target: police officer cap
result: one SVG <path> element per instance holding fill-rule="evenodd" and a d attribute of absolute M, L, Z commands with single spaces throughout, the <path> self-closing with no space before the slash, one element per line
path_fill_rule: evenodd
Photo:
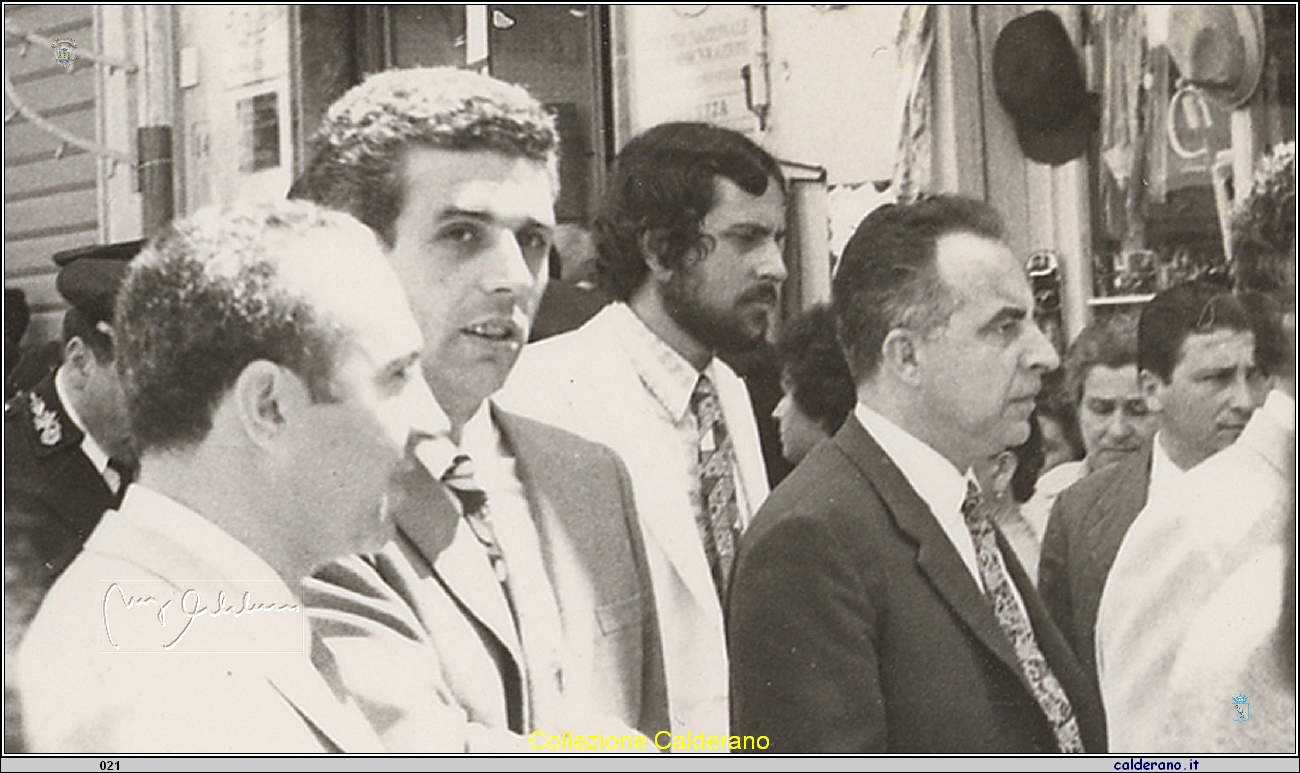
<path fill-rule="evenodd" d="M 53 261 L 62 268 L 56 279 L 56 290 L 91 324 L 112 321 L 115 301 L 131 260 L 145 245 L 144 239 L 127 242 L 78 248 L 57 253 Z"/>

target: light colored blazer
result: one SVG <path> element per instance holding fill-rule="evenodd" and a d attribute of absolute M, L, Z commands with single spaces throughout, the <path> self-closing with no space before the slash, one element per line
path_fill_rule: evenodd
<path fill-rule="evenodd" d="M 628 324 L 638 324 L 626 304 L 611 304 L 578 330 L 527 346 L 499 398 L 503 406 L 614 448 L 629 468 L 644 535 L 664 642 L 664 654 L 673 731 L 725 735 L 729 726 L 727 654 L 723 612 L 697 529 L 690 491 L 699 486 L 691 460 L 695 452 L 692 433 L 681 431 L 681 416 L 672 416 L 641 379 L 635 358 L 651 357 L 627 331 Z M 750 399 L 745 385 L 726 364 L 715 358 L 709 368 L 735 449 L 741 521 L 744 526 L 768 495 L 768 484 Z"/>
<path fill-rule="evenodd" d="M 314 627 L 335 656 L 343 681 L 358 698 L 390 746 L 399 751 L 511 751 L 517 747 L 506 732 L 615 733 L 634 728 L 649 736 L 667 727 L 667 703 L 653 597 L 626 473 L 613 452 L 551 427 L 495 410 L 492 418 L 513 451 L 537 529 L 546 577 L 524 577 L 522 562 L 509 563 L 516 595 L 546 587 L 553 591 L 563 627 L 563 646 L 552 652 L 534 653 L 521 641 L 482 548 L 440 483 L 425 475 L 423 492 L 406 485 L 407 503 L 393 514 L 398 538 L 378 554 L 336 562 L 304 585 Z M 413 727 L 411 708 L 431 694 L 462 713 L 461 726 L 450 719 L 436 728 Z"/>
<path fill-rule="evenodd" d="M 1097 649 L 1112 752 L 1159 753 L 1295 753 L 1296 705 L 1294 658 L 1295 508 L 1295 462 L 1294 401 L 1275 391 L 1235 443 L 1188 472 L 1174 496 L 1151 500 L 1132 525 L 1119 550 L 1101 598 L 1097 622 Z M 1248 698 L 1249 720 L 1236 722 L 1233 695 Z"/>
<path fill-rule="evenodd" d="M 28 631 L 19 654 L 19 685 L 29 750 L 42 753 L 304 753 L 330 751 L 379 752 L 387 750 L 353 702 L 339 698 L 312 664 L 309 630 L 301 603 L 258 556 L 207 520 L 159 493 L 135 484 L 129 489 L 121 510 L 107 513 L 77 558 L 54 585 Z M 270 603 L 287 610 L 235 616 L 244 607 L 243 590 L 251 591 L 251 604 Z M 226 588 L 230 614 L 187 616 L 183 610 L 218 609 L 217 588 Z M 172 602 L 165 611 L 165 626 L 158 615 L 166 595 Z M 131 602 L 152 595 L 158 603 Z"/>

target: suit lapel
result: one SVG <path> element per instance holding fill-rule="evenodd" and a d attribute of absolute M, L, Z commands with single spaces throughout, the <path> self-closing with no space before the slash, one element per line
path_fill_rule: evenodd
<path fill-rule="evenodd" d="M 354 703 L 341 701 L 330 689 L 321 675 L 313 669 L 305 658 L 300 669 L 278 669 L 266 679 L 271 685 L 306 723 L 328 751 L 374 753 L 387 752 L 386 748 Z"/>
<path fill-rule="evenodd" d="M 1130 462 L 1121 462 L 1124 466 L 1120 469 L 1105 492 L 1096 499 L 1093 507 L 1100 517 L 1089 518 L 1090 530 L 1083 536 L 1086 544 L 1091 546 L 1090 561 L 1102 578 L 1108 570 L 1129 527 L 1144 507 L 1147 498 L 1152 460 L 1152 444 L 1148 443 L 1143 453 Z"/>
<path fill-rule="evenodd" d="M 539 546 L 543 554 L 543 565 L 551 583 L 555 583 L 552 539 L 549 531 L 551 523 L 558 519 L 570 529 L 584 521 L 587 503 L 569 496 L 563 486 L 551 486 L 552 482 L 566 479 L 563 470 L 553 470 L 551 461 L 554 456 L 538 444 L 537 439 L 528 429 L 527 424 L 508 412 L 501 410 L 492 404 L 492 418 L 515 458 L 516 472 L 523 486 L 531 517 L 539 537 Z"/>
<path fill-rule="evenodd" d="M 482 625 L 493 634 L 511 656 L 522 674 L 521 647 L 506 600 L 481 544 L 452 502 L 450 493 L 440 483 L 434 482 L 438 495 L 421 501 L 422 508 L 405 508 L 393 515 L 399 531 L 420 551 L 460 606 L 469 612 Z M 454 533 L 448 543 L 445 533 L 447 524 L 455 524 Z"/>
<path fill-rule="evenodd" d="M 977 639 L 1011 670 L 1025 687 L 1029 689 L 1014 649 L 995 618 L 988 602 L 945 532 L 903 474 L 855 418 L 851 415 L 834 440 L 858 466 L 892 515 L 897 528 L 918 544 L 917 565 L 935 589 Z"/>

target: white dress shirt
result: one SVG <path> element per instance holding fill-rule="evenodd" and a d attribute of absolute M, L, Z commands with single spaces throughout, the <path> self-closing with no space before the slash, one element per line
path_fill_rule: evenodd
<path fill-rule="evenodd" d="M 696 524 L 699 490 L 697 425 L 689 400 L 700 374 L 641 321 L 625 303 L 612 303 L 578 330 L 526 346 L 498 400 L 503 408 L 559 427 L 616 450 L 628 468 L 645 541 L 663 642 L 672 731 L 725 735 L 729 727 L 728 670 L 723 612 Z M 752 406 L 745 385 L 726 364 L 715 357 L 703 371 L 713 382 L 733 446 L 739 523 L 744 528 L 767 496 L 768 486 Z"/>
<path fill-rule="evenodd" d="M 563 632 L 554 592 L 542 561 L 542 550 L 523 484 L 516 472 L 516 460 L 491 419 L 490 404 L 486 401 L 463 428 L 461 448 L 473 461 L 475 482 L 486 493 L 490 520 L 505 557 L 509 575 L 508 581 L 524 657 L 523 680 L 528 689 L 527 706 L 532 718 L 563 716 L 561 697 L 564 693 L 560 651 L 564 644 Z M 527 724 L 535 727 L 536 719 L 528 719 Z"/>
<path fill-rule="evenodd" d="M 925 503 L 961 557 L 976 584 L 982 591 L 987 592 L 980 571 L 974 542 L 961 510 L 969 481 L 975 480 L 972 472 L 968 471 L 963 475 L 952 463 L 936 451 L 872 409 L 860 402 L 854 408 L 854 416 L 872 436 L 899 469 L 917 494 Z M 1009 584 L 1025 618 L 1029 619 L 1015 583 Z M 999 552 L 997 558 L 1008 578 L 1005 562 Z"/>

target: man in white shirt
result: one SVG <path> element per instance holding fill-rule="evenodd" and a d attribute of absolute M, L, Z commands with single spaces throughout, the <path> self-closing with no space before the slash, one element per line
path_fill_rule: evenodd
<path fill-rule="evenodd" d="M 673 734 L 728 735 L 726 646 L 723 609 L 738 537 L 769 491 L 756 427 L 747 387 L 716 353 L 751 349 L 763 339 L 777 310 L 778 290 L 787 275 L 782 259 L 785 214 L 784 183 L 779 164 L 767 153 L 737 132 L 704 124 L 672 123 L 655 127 L 629 142 L 616 159 L 598 232 L 598 274 L 602 285 L 616 300 L 578 330 L 527 347 L 500 398 L 505 406 L 614 448 L 629 467 L 645 538 L 662 632 Z"/>
<path fill-rule="evenodd" d="M 1096 751 L 1104 748 L 1099 701 L 1006 541 L 981 508 L 971 468 L 999 451 L 1025 441 L 1042 374 L 1058 365 L 1054 348 L 1032 321 L 1033 297 L 1021 267 L 1005 244 L 997 213 L 981 202 L 948 195 L 879 208 L 861 223 L 846 248 L 833 285 L 833 309 L 858 394 L 858 406 L 833 439 L 816 447 L 768 499 L 745 537 L 732 589 L 729 619 L 734 733 L 768 735 L 771 751 L 827 753 L 1043 753 Z"/>
<path fill-rule="evenodd" d="M 1060 494 L 1050 516 L 1043 544 L 1039 582 L 1047 605 L 1085 667 L 1095 673 L 1097 667 L 1094 653 L 1097 610 L 1112 562 L 1128 529 L 1148 501 L 1178 491 L 1183 473 L 1237 439 L 1263 395 L 1264 378 L 1255 363 L 1255 337 L 1250 319 L 1240 301 L 1224 288 L 1203 282 L 1182 284 L 1159 294 L 1143 308 L 1138 327 L 1138 370 L 1148 409 L 1156 416 L 1158 429 L 1147 450 L 1091 474 Z"/>
<path fill-rule="evenodd" d="M 443 728 L 419 727 L 406 709 L 444 682 L 472 725 L 459 749 L 514 750 L 515 746 L 473 746 L 478 727 L 513 734 L 618 734 L 635 727 L 649 737 L 667 727 L 667 709 L 652 589 L 626 471 L 612 452 L 561 430 L 500 410 L 488 398 L 502 386 L 524 343 L 547 280 L 558 190 L 558 137 L 553 118 L 523 88 L 454 68 L 420 68 L 375 74 L 332 104 L 312 144 L 313 158 L 290 194 L 350 212 L 377 232 L 424 333 L 423 375 L 451 424 L 450 443 L 411 438 L 412 457 L 418 462 L 390 496 L 398 538 L 381 553 L 336 564 L 318 573 L 309 602 L 345 679 L 397 750 L 445 751 Z M 428 657 L 407 667 L 393 667 L 394 652 L 410 652 L 413 641 Z"/>
<path fill-rule="evenodd" d="M 372 234 L 353 219 L 306 203 L 283 202 L 203 211 L 176 225 L 136 259 L 121 291 L 114 346 L 142 471 L 118 511 L 109 511 L 47 597 L 22 644 L 18 669 L 30 750 L 47 753 L 250 753 L 384 750 L 379 738 L 318 654 L 307 625 L 299 583 L 318 563 L 384 543 L 390 529 L 375 507 L 412 431 L 446 433 L 445 421 L 418 373 L 420 332 Z"/>

